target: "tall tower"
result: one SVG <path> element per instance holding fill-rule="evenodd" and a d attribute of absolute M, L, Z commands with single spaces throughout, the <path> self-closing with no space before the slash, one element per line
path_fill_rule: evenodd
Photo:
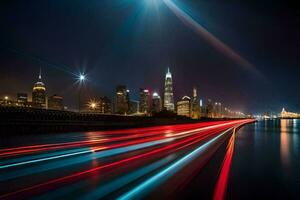
<path fill-rule="evenodd" d="M 140 113 L 149 114 L 150 108 L 150 93 L 148 89 L 146 89 L 140 88 L 140 92 L 139 107 L 139 111 Z"/>
<path fill-rule="evenodd" d="M 46 88 L 44 83 L 42 82 L 41 69 L 40 70 L 39 75 L 38 82 L 35 83 L 33 89 L 32 94 L 32 98 L 33 106 L 37 108 L 46 108 Z"/>
<path fill-rule="evenodd" d="M 126 86 L 122 85 L 118 85 L 116 88 L 115 105 L 115 113 L 120 114 L 124 114 L 128 113 L 129 108 L 128 103 L 129 105 L 129 90 L 126 89 Z"/>
<path fill-rule="evenodd" d="M 162 107 L 161 97 L 159 96 L 157 92 L 154 92 L 152 96 L 152 102 L 151 106 L 152 114 L 157 113 L 161 111 Z"/>
<path fill-rule="evenodd" d="M 166 74 L 165 79 L 164 96 L 164 108 L 169 111 L 174 111 L 175 108 L 174 105 L 173 89 L 172 82 L 172 76 L 168 67 L 168 72 Z"/>
<path fill-rule="evenodd" d="M 194 119 L 199 119 L 200 117 L 200 103 L 197 96 L 197 90 L 195 86 L 193 89 L 193 96 L 191 100 L 191 117 Z"/>

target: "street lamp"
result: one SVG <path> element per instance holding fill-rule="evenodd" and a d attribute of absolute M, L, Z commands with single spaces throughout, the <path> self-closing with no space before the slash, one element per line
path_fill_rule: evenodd
<path fill-rule="evenodd" d="M 95 109 L 96 107 L 96 103 L 93 103 L 90 105 L 92 109 Z"/>
<path fill-rule="evenodd" d="M 90 110 L 95 111 L 97 108 L 98 110 L 99 103 L 95 100 L 91 100 L 88 102 L 88 106 Z"/>

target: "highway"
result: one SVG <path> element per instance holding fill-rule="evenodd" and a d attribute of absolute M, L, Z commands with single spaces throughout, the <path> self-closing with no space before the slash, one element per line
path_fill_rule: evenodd
<path fill-rule="evenodd" d="M 226 191 L 226 183 L 230 169 L 231 161 L 233 154 L 235 133 L 238 128 L 248 123 L 253 123 L 251 119 L 219 121 L 165 126 L 158 126 L 120 130 L 63 134 L 64 138 L 55 139 L 59 135 L 48 136 L 48 144 L 45 139 L 40 143 L 34 139 L 34 143 L 26 142 L 22 145 L 0 148 L 0 199 L 102 199 L 131 199 L 176 198 L 176 192 L 187 187 L 190 181 L 210 160 L 221 146 L 226 146 L 225 151 L 217 171 L 215 172 L 218 178 L 212 181 L 214 186 L 213 199 L 222 199 Z"/>

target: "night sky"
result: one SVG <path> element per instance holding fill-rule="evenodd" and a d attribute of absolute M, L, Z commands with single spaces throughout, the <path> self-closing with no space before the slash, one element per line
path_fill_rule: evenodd
<path fill-rule="evenodd" d="M 48 95 L 58 94 L 63 96 L 68 107 L 75 109 L 78 91 L 74 74 L 85 72 L 88 76 L 85 91 L 87 98 L 91 98 L 104 95 L 112 97 L 116 85 L 125 83 L 131 91 L 133 99 L 138 99 L 138 88 L 143 87 L 158 91 L 162 96 L 164 77 L 168 66 L 173 74 L 175 96 L 177 100 L 184 95 L 191 95 L 192 86 L 197 86 L 200 97 L 204 99 L 210 98 L 240 110 L 252 113 L 270 111 L 279 112 L 283 106 L 288 110 L 300 112 L 300 94 L 299 89 L 300 67 L 300 8 L 287 1 L 235 0 L 218 1 L 214 0 L 175 0 L 176 4 L 217 38 L 232 48 L 236 52 L 253 65 L 256 71 L 245 68 L 219 51 L 190 27 L 185 24 L 160 0 L 28 0 L 24 1 L 0 0 L 0 97 L 6 95 L 15 96 L 17 92 L 31 92 L 33 84 L 37 81 L 40 66 L 42 70 L 43 81 L 46 85 Z"/>

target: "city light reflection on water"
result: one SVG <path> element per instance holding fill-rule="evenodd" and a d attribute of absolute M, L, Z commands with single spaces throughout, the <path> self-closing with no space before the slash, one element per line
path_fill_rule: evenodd
<path fill-rule="evenodd" d="M 299 120 L 295 119 L 284 119 L 280 120 L 280 124 L 281 144 L 281 156 L 283 167 L 289 167 L 289 163 L 290 159 L 299 159 Z"/>
<path fill-rule="evenodd" d="M 237 132 L 235 150 L 233 158 L 232 167 L 229 182 L 227 199 L 299 199 L 300 177 L 300 136 L 299 138 L 300 123 L 299 119 L 271 119 L 267 120 L 261 120 L 254 124 L 246 126 Z M 251 193 L 251 191 L 256 191 L 255 193 Z"/>
<path fill-rule="evenodd" d="M 292 135 L 293 147 L 293 156 L 294 154 L 297 160 L 299 160 L 300 159 L 300 155 L 299 154 L 300 150 L 299 146 L 300 147 L 299 143 L 300 141 L 299 134 L 296 133 L 299 133 L 299 127 L 300 125 L 299 120 L 295 119 L 293 121 L 293 132 L 294 134 Z"/>
<path fill-rule="evenodd" d="M 290 127 L 290 121 L 285 119 L 282 119 L 280 122 L 280 148 L 282 164 L 285 166 L 283 167 L 288 167 L 289 163 L 290 155 L 290 137 L 289 133 Z"/>

